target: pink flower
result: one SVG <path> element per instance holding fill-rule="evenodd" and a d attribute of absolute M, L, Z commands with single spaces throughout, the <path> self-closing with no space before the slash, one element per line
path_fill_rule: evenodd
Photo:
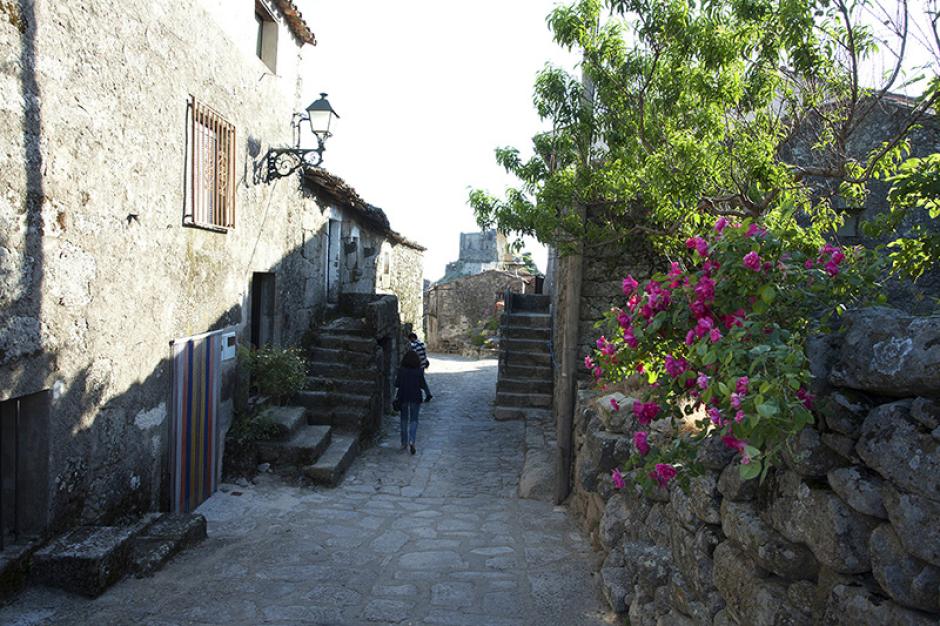
<path fill-rule="evenodd" d="M 824 267 L 825 270 L 830 277 L 834 277 L 839 274 L 840 270 L 837 263 L 830 261 L 825 264 Z"/>
<path fill-rule="evenodd" d="M 623 476 L 618 468 L 614 468 L 611 473 L 612 481 L 614 485 L 615 489 L 619 490 L 625 488 L 625 482 Z"/>
<path fill-rule="evenodd" d="M 617 318 L 619 327 L 626 329 L 631 326 L 631 317 L 627 312 L 623 310 L 619 310 Z"/>
<path fill-rule="evenodd" d="M 741 454 L 740 462 L 742 465 L 746 465 L 750 464 L 751 460 L 750 456 L 745 453 Z"/>
<path fill-rule="evenodd" d="M 731 314 L 724 315 L 722 319 L 726 329 L 730 329 L 736 326 L 743 326 L 742 320 L 744 319 L 746 315 L 744 309 L 739 309 Z"/>
<path fill-rule="evenodd" d="M 722 419 L 720 409 L 713 407 L 708 410 L 708 414 L 711 421 L 714 425 L 718 426 L 722 426 Z"/>
<path fill-rule="evenodd" d="M 660 410 L 659 405 L 654 402 L 645 403 L 641 402 L 635 402 L 633 405 L 633 412 L 638 422 L 645 425 L 649 424 L 658 414 Z"/>
<path fill-rule="evenodd" d="M 703 373 L 699 373 L 696 379 L 696 383 L 699 388 L 703 390 L 707 389 L 709 383 L 710 377 Z"/>
<path fill-rule="evenodd" d="M 695 339 L 695 334 L 693 330 L 689 330 L 686 336 L 685 340 L 685 344 L 690 346 L 694 343 Z"/>
<path fill-rule="evenodd" d="M 638 286 L 638 282 L 631 276 L 633 275 L 629 275 L 623 279 L 622 288 L 624 295 L 629 296 L 634 293 Z"/>
<path fill-rule="evenodd" d="M 612 398 L 610 400 L 610 404 L 613 411 L 618 411 L 620 410 L 620 406 L 616 399 Z"/>
<path fill-rule="evenodd" d="M 752 223 L 748 228 L 744 236 L 750 237 L 754 237 L 756 235 L 762 237 L 766 235 L 766 229 L 759 227 L 756 223 Z"/>
<path fill-rule="evenodd" d="M 744 266 L 751 270 L 756 272 L 760 271 L 761 267 L 761 260 L 759 256 L 755 251 L 751 251 L 743 257 L 743 262 Z"/>
<path fill-rule="evenodd" d="M 713 271 L 720 269 L 720 264 L 712 259 L 707 259 L 703 265 L 703 272 L 705 276 L 710 276 Z"/>
<path fill-rule="evenodd" d="M 837 249 L 832 254 L 830 259 L 833 263 L 838 264 L 844 260 L 845 256 L 841 250 Z"/>
<path fill-rule="evenodd" d="M 634 445 L 641 456 L 645 456 L 649 453 L 650 449 L 648 442 L 648 432 L 639 431 L 634 434 L 633 441 Z"/>
<path fill-rule="evenodd" d="M 808 270 L 813 268 L 814 264 L 813 260 L 811 259 L 807 259 L 804 263 L 804 268 Z"/>
<path fill-rule="evenodd" d="M 584 360 L 584 364 L 586 369 L 592 370 L 595 366 L 595 364 L 591 356 L 586 356 Z"/>
<path fill-rule="evenodd" d="M 686 371 L 687 367 L 687 363 L 684 358 L 676 359 L 670 354 L 665 357 L 664 367 L 666 371 L 672 378 L 676 378 Z"/>
<path fill-rule="evenodd" d="M 645 372 L 645 367 L 644 363 L 641 362 L 636 365 L 636 371 L 641 374 Z"/>
<path fill-rule="evenodd" d="M 708 254 L 708 245 L 707 241 L 700 237 L 696 236 L 687 239 L 685 244 L 688 249 L 695 249 L 701 257 L 706 257 Z"/>
<path fill-rule="evenodd" d="M 743 395 L 747 394 L 749 385 L 749 378 L 746 376 L 742 376 L 737 380 L 735 389 L 738 394 Z"/>
<path fill-rule="evenodd" d="M 667 277 L 674 279 L 678 278 L 682 276 L 682 271 L 678 262 L 673 261 L 670 265 L 670 270 Z"/>
<path fill-rule="evenodd" d="M 720 234 L 727 226 L 729 222 L 726 218 L 722 216 L 723 217 L 719 217 L 714 226 L 716 232 Z"/>
<path fill-rule="evenodd" d="M 632 327 L 628 327 L 623 331 L 623 335 L 625 343 L 631 348 L 636 349 L 638 346 L 638 342 L 636 338 Z"/>
<path fill-rule="evenodd" d="M 796 393 L 797 398 L 799 399 L 808 410 L 812 410 L 814 406 L 814 402 L 815 396 L 804 389 L 800 388 Z"/>
<path fill-rule="evenodd" d="M 699 319 L 698 320 L 695 329 L 695 334 L 697 338 L 701 338 L 710 332 L 714 326 L 713 321 L 708 317 L 704 317 Z"/>
<path fill-rule="evenodd" d="M 736 392 L 732 392 L 730 398 L 730 403 L 733 408 L 738 409 L 741 407 L 741 395 Z"/>
<path fill-rule="evenodd" d="M 728 434 L 729 435 L 723 435 L 721 438 L 724 445 L 739 452 L 743 453 L 745 448 L 746 442 L 743 440 L 738 439 L 732 435 Z"/>
<path fill-rule="evenodd" d="M 744 421 L 745 417 L 743 410 L 738 410 L 735 414 L 735 418 L 734 418 L 736 423 L 740 423 Z"/>
<path fill-rule="evenodd" d="M 656 464 L 654 472 L 651 472 L 650 477 L 654 479 L 662 488 L 666 488 L 670 480 L 676 476 L 676 470 L 672 465 L 666 464 Z"/>
<path fill-rule="evenodd" d="M 712 328 L 709 334 L 710 339 L 712 343 L 716 343 L 722 338 L 722 334 L 718 328 Z"/>
<path fill-rule="evenodd" d="M 601 378 L 602 374 L 603 373 L 601 368 L 597 366 L 595 366 L 592 373 L 593 373 L 595 380 L 599 380 Z"/>
<path fill-rule="evenodd" d="M 715 294 L 715 282 L 707 276 L 703 276 L 698 282 L 694 290 L 694 293 L 697 299 L 703 302 L 710 302 L 714 300 Z"/>

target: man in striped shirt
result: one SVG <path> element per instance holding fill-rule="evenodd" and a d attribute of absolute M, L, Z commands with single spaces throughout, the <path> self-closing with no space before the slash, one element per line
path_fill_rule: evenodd
<path fill-rule="evenodd" d="M 425 376 L 425 371 L 429 365 L 425 344 L 418 340 L 418 336 L 413 332 L 409 334 L 409 339 L 411 343 L 411 349 L 417 353 L 421 362 L 422 375 L 421 378 L 421 387 L 425 394 L 424 402 L 429 402 L 433 397 L 429 389 Z"/>

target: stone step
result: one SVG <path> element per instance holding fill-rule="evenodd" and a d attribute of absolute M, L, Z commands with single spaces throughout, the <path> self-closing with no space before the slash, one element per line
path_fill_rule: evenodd
<path fill-rule="evenodd" d="M 549 408 L 552 404 L 552 394 L 498 392 L 496 396 L 496 405 L 504 407 L 528 407 Z"/>
<path fill-rule="evenodd" d="M 500 421 L 513 420 L 538 419 L 543 419 L 548 420 L 552 419 L 552 409 L 511 406 L 507 407 L 498 405 L 493 407 L 493 414 L 496 420 Z"/>
<path fill-rule="evenodd" d="M 312 359 L 308 361 L 308 375 L 315 377 L 325 377 L 342 379 L 347 380 L 358 380 L 367 381 L 374 380 L 377 376 L 377 370 L 374 364 L 369 366 L 364 367 L 360 365 L 351 365 L 347 363 L 340 363 L 333 361 Z"/>
<path fill-rule="evenodd" d="M 324 334 L 338 334 L 362 336 L 372 336 L 372 332 L 368 327 L 364 320 L 352 317 L 340 317 L 329 322 L 320 327 L 317 332 Z"/>
<path fill-rule="evenodd" d="M 378 388 L 378 381 L 374 378 L 367 380 L 348 379 L 337 377 L 313 376 L 307 378 L 306 389 L 310 391 L 323 391 L 372 396 Z"/>
<path fill-rule="evenodd" d="M 318 348 L 333 349 L 339 349 L 372 355 L 378 345 L 374 338 L 367 336 L 341 333 L 323 332 L 319 332 L 314 335 L 313 342 L 313 346 Z"/>
<path fill-rule="evenodd" d="M 510 296 L 510 308 L 513 313 L 522 312 L 549 312 L 551 303 L 551 297 L 547 295 L 537 294 L 514 294 Z"/>
<path fill-rule="evenodd" d="M 333 407 L 324 407 L 312 408 L 308 414 L 308 424 L 331 426 L 338 429 L 359 431 L 370 423 L 370 413 L 368 408 L 358 407 L 337 406 Z"/>
<path fill-rule="evenodd" d="M 361 393 L 345 393 L 337 391 L 327 390 L 307 390 L 300 392 L 302 398 L 301 402 L 305 407 L 309 407 L 313 409 L 320 409 L 326 407 L 346 406 L 367 408 L 371 405 L 372 397 Z"/>
<path fill-rule="evenodd" d="M 137 578 L 151 575 L 159 569 L 176 554 L 206 538 L 207 534 L 207 525 L 205 517 L 199 514 L 166 513 L 133 540 L 130 558 L 131 568 Z"/>
<path fill-rule="evenodd" d="M 514 339 L 534 339 L 547 341 L 551 340 L 552 333 L 551 328 L 538 327 L 514 326 L 502 325 L 499 331 L 503 341 Z"/>
<path fill-rule="evenodd" d="M 545 339 L 533 338 L 507 338 L 501 339 L 500 348 L 505 350 L 509 350 L 513 352 L 532 352 L 550 354 L 551 350 L 551 342 Z"/>
<path fill-rule="evenodd" d="M 311 361 L 324 363 L 343 364 L 358 367 L 367 367 L 374 364 L 375 358 L 371 351 L 367 353 L 347 350 L 343 349 L 323 348 L 315 348 L 310 349 L 308 353 Z"/>
<path fill-rule="evenodd" d="M 553 382 L 553 371 L 552 367 L 545 365 L 520 364 L 515 362 L 507 362 L 502 365 L 499 373 L 500 377 L 518 380 L 528 380 L 540 382 Z"/>
<path fill-rule="evenodd" d="M 336 486 L 340 481 L 343 475 L 358 453 L 359 449 L 358 437 L 354 434 L 337 434 L 328 448 L 314 464 L 303 467 L 304 474 L 315 483 L 330 486 Z"/>
<path fill-rule="evenodd" d="M 330 444 L 332 427 L 327 425 L 304 425 L 289 441 L 266 441 L 258 442 L 259 461 L 263 463 L 269 463 L 276 469 L 286 467 L 297 467 L 307 465 L 315 462 Z"/>
<path fill-rule="evenodd" d="M 527 312 L 523 313 L 517 313 L 503 314 L 501 324 L 505 326 L 519 326 L 531 328 L 551 328 L 552 322 L 552 315 L 545 313 L 536 313 Z"/>
<path fill-rule="evenodd" d="M 553 391 L 553 382 L 550 380 L 514 379 L 502 377 L 497 381 L 497 393 L 501 392 L 516 393 L 528 393 L 551 394 Z"/>
<path fill-rule="evenodd" d="M 95 598 L 128 573 L 133 539 L 142 533 L 159 518 L 160 514 L 148 514 L 136 523 L 126 526 L 80 526 L 55 539 L 32 556 L 31 577 L 38 583 Z"/>
<path fill-rule="evenodd" d="M 501 347 L 501 351 L 507 365 L 525 365 L 550 367 L 552 363 L 552 355 L 546 351 L 542 352 L 536 352 L 522 351 L 507 349 Z"/>
<path fill-rule="evenodd" d="M 291 438 L 301 426 L 305 426 L 307 422 L 306 417 L 307 408 L 300 406 L 276 406 L 266 408 L 261 415 L 267 417 L 274 422 L 277 427 L 279 433 L 276 438 L 280 440 L 286 440 Z"/>

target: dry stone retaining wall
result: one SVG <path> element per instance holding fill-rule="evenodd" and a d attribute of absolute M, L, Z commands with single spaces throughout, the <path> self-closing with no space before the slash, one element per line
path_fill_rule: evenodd
<path fill-rule="evenodd" d="M 940 622 L 940 316 L 913 318 L 893 309 L 875 308 L 847 315 L 842 335 L 812 341 L 808 349 L 816 379 L 817 424 L 795 437 L 784 464 L 763 483 L 741 481 L 736 462 L 720 442 L 702 449 L 699 459 L 706 471 L 692 480 L 686 492 L 676 487 L 644 494 L 630 486 L 619 492 L 612 488 L 609 472 L 632 453 L 630 420 L 606 411 L 610 399 L 589 391 L 581 392 L 576 413 L 577 451 L 572 507 L 606 556 L 601 570 L 605 594 L 613 610 L 628 613 L 632 626 L 676 624 L 712 625 L 894 624 L 916 626 Z"/>

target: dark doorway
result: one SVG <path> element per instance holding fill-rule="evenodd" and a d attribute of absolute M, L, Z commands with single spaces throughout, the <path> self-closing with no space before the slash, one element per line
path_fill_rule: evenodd
<path fill-rule="evenodd" d="M 251 344 L 258 348 L 273 344 L 275 337 L 275 311 L 276 295 L 275 274 L 255 272 L 252 277 L 251 290 Z"/>
<path fill-rule="evenodd" d="M 27 542 L 40 536 L 45 529 L 47 521 L 48 483 L 48 427 L 50 416 L 49 392 L 44 392 L 0 402 L 0 552 L 7 546 Z"/>
<path fill-rule="evenodd" d="M 327 300 L 329 304 L 336 304 L 339 300 L 340 274 L 341 248 L 341 232 L 342 222 L 339 220 L 330 219 L 328 225 L 327 266 Z"/>

